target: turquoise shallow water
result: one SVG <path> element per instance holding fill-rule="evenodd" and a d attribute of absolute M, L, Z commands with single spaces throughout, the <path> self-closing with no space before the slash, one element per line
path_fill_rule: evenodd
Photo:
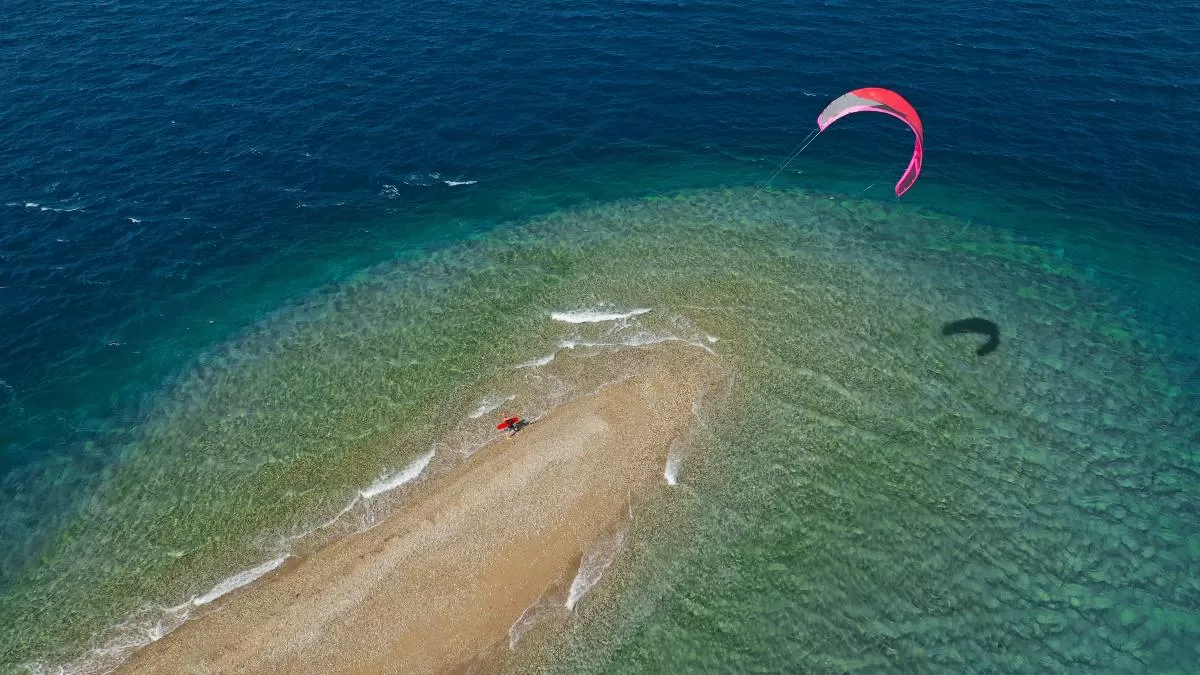
<path fill-rule="evenodd" d="M 1197 587 L 1189 572 L 1200 552 L 1191 497 L 1196 486 L 1195 337 L 1143 310 L 1121 261 L 1101 269 L 1069 261 L 1070 237 L 1041 242 L 917 209 L 800 192 L 745 188 L 683 192 L 560 212 L 402 262 L 379 267 L 277 313 L 207 357 L 174 384 L 131 432 L 120 466 L 37 568 L 4 597 L 8 647 L 23 658 L 49 653 L 65 660 L 104 625 L 121 625 L 94 644 L 109 651 L 170 628 L 175 604 L 206 595 L 226 576 L 298 550 L 291 537 L 326 522 L 363 490 L 456 434 L 471 413 L 500 394 L 493 383 L 520 364 L 536 377 L 537 363 L 558 350 L 611 340 L 607 323 L 578 325 L 552 319 L 555 311 L 586 309 L 620 314 L 649 309 L 617 326 L 625 343 L 674 337 L 713 346 L 734 363 L 736 385 L 730 401 L 712 412 L 676 487 L 644 512 L 597 594 L 584 599 L 566 633 L 565 669 L 979 669 L 1162 669 L 1195 662 Z M 942 336 L 945 321 L 984 316 L 1001 327 L 1000 348 L 980 358 L 978 335 Z M 521 399 L 510 404 L 535 408 L 551 404 Z"/>
<path fill-rule="evenodd" d="M 681 476 L 692 521 L 658 542 L 632 546 L 611 575 L 622 580 L 602 589 L 578 615 L 562 671 L 636 672 L 674 670 L 847 672 L 1186 671 L 1196 664 L 1197 586 L 1191 571 L 1200 552 L 1191 495 L 1197 485 L 1194 338 L 1139 319 L 1137 310 L 1098 278 L 1122 273 L 1075 267 L 1059 247 L 1012 240 L 994 230 L 851 203 L 815 210 L 786 201 L 778 213 L 760 204 L 748 212 L 789 230 L 787 246 L 754 266 L 730 265 L 756 281 L 754 300 L 711 308 L 718 314 L 736 313 L 745 355 L 738 400 L 705 443 L 716 458 L 703 474 Z M 943 338 L 938 330 L 943 318 L 987 315 L 1001 325 L 1001 347 L 983 359 L 973 353 L 983 339 Z M 642 534 L 661 531 L 665 517 L 647 516 Z M 659 507 L 678 515 L 672 494 Z"/>
<path fill-rule="evenodd" d="M 584 606 L 568 638 L 590 669 L 944 670 L 1194 670 L 1194 633 L 1197 374 L 1196 113 L 1183 96 L 1198 80 L 1194 50 L 1200 28 L 1186 6 L 940 3 L 891 9 L 840 4 L 743 6 L 712 2 L 439 7 L 365 4 L 351 9 L 265 3 L 225 7 L 13 4 L 3 41 L 0 177 L 0 664 L 60 663 L 162 622 L 161 608 L 205 595 L 230 575 L 274 559 L 284 538 L 322 522 L 382 476 L 394 476 L 461 421 L 415 426 L 402 420 L 449 407 L 466 415 L 491 393 L 478 387 L 578 336 L 546 315 L 565 308 L 653 307 L 633 328 L 715 335 L 742 374 L 728 414 L 699 454 L 712 460 L 672 494 L 673 538 L 640 538 Z M 745 191 L 772 173 L 831 96 L 867 83 L 900 88 L 923 112 L 929 140 L 924 176 L 899 205 L 887 194 L 910 150 L 908 133 L 884 121 L 848 119 L 816 142 L 773 183 L 813 195 Z M 1001 326 L 1000 349 L 979 359 L 976 336 L 942 337 L 941 323 L 978 314 Z"/>

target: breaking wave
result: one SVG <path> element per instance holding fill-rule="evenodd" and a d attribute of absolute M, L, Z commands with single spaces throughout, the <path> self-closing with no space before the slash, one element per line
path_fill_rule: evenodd
<path fill-rule="evenodd" d="M 595 309 L 585 309 L 551 312 L 550 316 L 552 320 L 574 324 L 603 322 L 627 319 L 650 312 L 650 308 L 639 308 L 624 312 L 614 312 Z"/>
<path fill-rule="evenodd" d="M 506 403 L 515 399 L 515 395 L 489 395 L 484 398 L 476 410 L 468 416 L 472 419 L 477 419 L 496 410 Z M 539 363 L 535 365 L 546 365 L 543 363 Z"/>
<path fill-rule="evenodd" d="M 567 599 L 564 605 L 568 611 L 572 611 L 577 604 L 601 579 L 605 571 L 612 563 L 619 552 L 625 536 L 625 532 L 621 531 L 612 539 L 585 554 L 578 571 L 571 584 Z"/>

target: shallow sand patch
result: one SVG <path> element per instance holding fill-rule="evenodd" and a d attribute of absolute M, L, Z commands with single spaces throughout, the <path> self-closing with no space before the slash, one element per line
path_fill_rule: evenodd
<path fill-rule="evenodd" d="M 687 435 L 694 423 L 693 403 L 721 374 L 711 355 L 699 348 L 677 345 L 662 345 L 611 356 L 623 360 L 624 378 L 552 411 L 511 438 L 490 444 L 459 467 L 417 489 L 411 501 L 374 529 L 336 541 L 217 603 L 218 609 L 194 620 L 135 654 L 123 672 L 390 672 L 421 673 L 455 671 L 471 667 L 500 644 L 507 648 L 510 629 L 538 599 L 566 590 L 588 550 L 620 529 L 630 516 L 632 501 L 663 482 L 663 468 L 673 441 Z"/>

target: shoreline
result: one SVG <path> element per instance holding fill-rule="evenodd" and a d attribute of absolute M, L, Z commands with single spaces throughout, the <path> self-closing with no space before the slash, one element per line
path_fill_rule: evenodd
<path fill-rule="evenodd" d="M 673 444 L 689 436 L 696 422 L 693 404 L 719 372 L 710 354 L 701 349 L 663 345 L 647 349 L 623 350 L 613 358 L 634 357 L 632 373 L 552 411 L 515 435 L 489 444 L 454 469 L 415 488 L 411 500 L 373 528 L 334 541 L 308 555 L 290 559 L 260 579 L 213 602 L 213 608 L 135 653 L 117 672 L 364 672 L 385 669 L 412 673 L 457 671 L 486 663 L 492 650 L 512 648 L 521 635 L 554 614 L 565 618 L 616 555 L 634 502 L 649 490 L 664 485 L 663 471 Z M 581 586 L 581 566 L 591 565 Z"/>

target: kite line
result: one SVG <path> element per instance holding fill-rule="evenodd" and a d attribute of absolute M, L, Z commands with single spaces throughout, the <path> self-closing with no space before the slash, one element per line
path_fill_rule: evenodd
<path fill-rule="evenodd" d="M 793 161 L 812 143 L 821 132 L 821 129 L 813 129 L 797 147 L 787 158 L 783 164 L 756 190 L 756 194 L 767 187 L 770 183 L 775 178 Z"/>

